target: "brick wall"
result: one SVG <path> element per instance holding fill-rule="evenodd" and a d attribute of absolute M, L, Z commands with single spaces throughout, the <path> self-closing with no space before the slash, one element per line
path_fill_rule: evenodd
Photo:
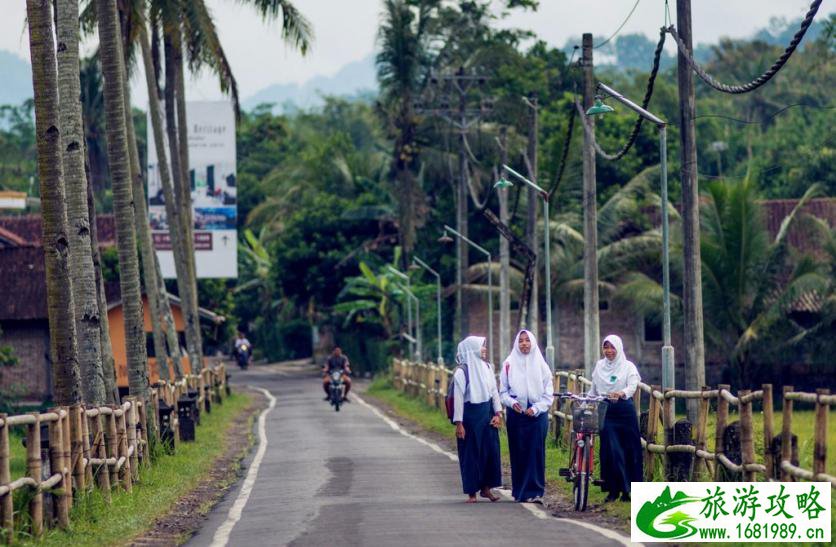
<path fill-rule="evenodd" d="M 19 400 L 40 402 L 49 398 L 51 394 L 51 369 L 48 358 L 49 352 L 49 334 L 47 320 L 41 321 L 5 321 L 0 324 L 2 331 L 0 338 L 0 345 L 10 346 L 18 360 L 16 365 L 8 367 L 0 367 L 0 386 L 5 393 L 14 393 Z"/>

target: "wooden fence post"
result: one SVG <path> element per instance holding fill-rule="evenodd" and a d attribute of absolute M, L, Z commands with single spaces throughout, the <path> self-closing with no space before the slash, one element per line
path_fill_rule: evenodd
<path fill-rule="evenodd" d="M 70 427 L 70 436 L 71 444 L 70 449 L 71 467 L 76 490 L 85 491 L 85 468 L 83 456 L 83 430 L 82 421 L 84 418 L 84 410 L 79 403 L 70 407 L 69 423 Z"/>
<path fill-rule="evenodd" d="M 668 388 L 663 391 L 664 398 L 662 402 L 662 416 L 665 451 L 663 455 L 665 474 L 666 480 L 672 480 L 673 472 L 670 455 L 667 450 L 668 446 L 674 444 L 673 433 L 673 427 L 674 423 L 673 416 L 673 398 L 667 395 L 672 389 Z"/>
<path fill-rule="evenodd" d="M 722 390 L 728 391 L 731 386 L 724 384 L 718 385 L 717 406 L 717 413 L 715 431 L 715 451 L 716 457 L 715 474 L 714 481 L 720 481 L 722 477 L 722 470 L 724 467 L 720 461 L 719 457 L 724 451 L 723 439 L 727 423 L 729 403 L 722 396 Z"/>
<path fill-rule="evenodd" d="M 118 407 L 114 405 L 110 407 L 111 412 L 106 415 L 106 435 L 107 459 L 114 458 L 118 460 L 118 441 L 116 421 L 115 411 Z M 115 464 L 108 464 L 107 468 L 110 474 L 110 482 L 111 488 L 116 488 L 119 484 L 119 474 Z"/>
<path fill-rule="evenodd" d="M 82 454 L 82 458 L 86 462 L 84 466 L 85 480 L 85 487 L 92 490 L 93 484 L 92 464 L 90 464 L 91 450 L 89 424 L 89 420 L 86 409 L 83 409 L 81 415 Z"/>
<path fill-rule="evenodd" d="M 661 386 L 655 385 L 651 385 L 651 394 L 649 400 L 649 409 L 648 414 L 646 440 L 647 444 L 646 451 L 644 455 L 645 459 L 645 481 L 653 481 L 655 459 L 654 455 L 650 450 L 650 444 L 656 443 L 660 412 L 659 400 L 655 397 L 654 392 L 660 390 Z"/>
<path fill-rule="evenodd" d="M 126 418 L 127 442 L 128 450 L 133 449 L 132 453 L 129 458 L 132 481 L 138 479 L 139 467 L 139 448 L 137 440 L 137 429 L 136 425 L 138 413 L 137 408 L 138 401 L 137 397 L 127 397 L 130 405 L 127 411 Z"/>
<path fill-rule="evenodd" d="M 105 436 L 105 420 L 100 407 L 96 415 L 91 420 L 93 428 L 93 438 L 92 457 L 101 460 L 107 459 Z M 111 486 L 109 472 L 107 462 L 98 466 L 96 473 L 97 483 L 104 499 L 109 504 L 111 500 L 110 491 Z"/>
<path fill-rule="evenodd" d="M 126 412 L 123 407 L 121 414 L 116 418 L 117 422 L 118 453 L 117 462 L 124 457 L 124 462 L 119 471 L 121 484 L 127 493 L 132 491 L 132 475 L 131 460 L 128 453 L 127 428 Z"/>
<path fill-rule="evenodd" d="M 27 434 L 27 475 L 40 485 L 42 469 L 40 453 L 41 436 L 40 433 L 40 413 L 32 413 L 36 423 L 28 425 Z M 41 536 L 43 532 L 43 495 L 40 489 L 36 488 L 32 493 L 29 505 L 29 510 L 31 525 L 31 532 L 33 537 L 37 538 Z"/>
<path fill-rule="evenodd" d="M 64 463 L 64 467 L 67 471 L 67 476 L 66 485 L 68 512 L 72 507 L 73 502 L 72 463 L 71 436 L 70 425 L 70 417 L 71 411 L 70 407 L 62 407 L 66 414 L 61 418 L 62 432 L 62 456 Z"/>
<path fill-rule="evenodd" d="M 782 430 L 781 453 L 781 480 L 786 482 L 795 480 L 793 476 L 788 472 L 784 470 L 782 465 L 784 461 L 791 462 L 792 452 L 792 438 L 791 427 L 793 408 L 793 400 L 786 398 L 787 394 L 793 392 L 794 386 L 784 386 L 783 390 L 782 413 Z"/>
<path fill-rule="evenodd" d="M 699 402 L 697 426 L 696 437 L 696 451 L 706 451 L 706 437 L 707 419 L 709 407 L 709 400 L 705 396 L 705 392 L 709 389 L 706 385 L 701 387 L 701 397 Z M 704 469 L 707 473 L 708 465 L 706 458 L 699 458 L 695 453 L 694 470 L 694 476 L 699 475 Z"/>
<path fill-rule="evenodd" d="M 67 488 L 68 476 L 65 472 L 65 464 L 63 456 L 63 426 L 61 418 L 61 408 L 55 408 L 52 412 L 56 413 L 59 418 L 54 421 L 50 421 L 48 426 L 49 434 L 49 441 L 50 469 L 53 474 L 58 473 L 61 475 L 61 480 L 56 486 L 55 503 L 57 515 L 58 526 L 63 529 L 67 529 L 69 525 L 69 509 L 67 501 Z"/>
<path fill-rule="evenodd" d="M 822 402 L 821 398 L 830 394 L 830 389 L 817 389 L 816 392 L 817 397 L 815 411 L 814 454 L 813 466 L 814 480 L 818 480 L 814 476 L 826 472 L 827 448 L 827 430 L 829 409 L 829 405 Z"/>
<path fill-rule="evenodd" d="M 762 396 L 763 414 L 763 446 L 765 467 L 767 471 L 766 478 L 773 478 L 774 459 L 772 450 L 773 434 L 773 393 L 772 384 L 762 384 L 763 398 Z"/>
<path fill-rule="evenodd" d="M 755 472 L 746 469 L 746 466 L 754 463 L 754 448 L 753 435 L 752 412 L 752 401 L 748 398 L 751 394 L 751 390 L 741 390 L 738 394 L 740 401 L 739 409 L 740 415 L 741 447 L 742 465 L 744 466 L 743 477 L 746 482 L 753 482 L 755 479 Z"/>
<path fill-rule="evenodd" d="M 6 486 L 11 482 L 10 463 L 9 434 L 9 426 L 7 422 L 7 414 L 3 413 L 0 417 L 4 425 L 0 426 L 0 485 Z M 14 535 L 13 522 L 13 491 L 0 496 L 0 523 L 5 533 L 4 541 L 9 544 L 13 543 Z"/>

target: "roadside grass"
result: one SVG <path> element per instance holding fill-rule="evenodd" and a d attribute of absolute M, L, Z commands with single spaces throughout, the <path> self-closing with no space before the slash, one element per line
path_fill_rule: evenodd
<path fill-rule="evenodd" d="M 24 545 L 85 546 L 122 545 L 151 527 L 156 519 L 166 514 L 181 497 L 197 486 L 206 473 L 211 469 L 215 460 L 228 448 L 227 434 L 233 421 L 252 401 L 248 394 L 233 392 L 221 405 L 213 405 L 211 414 L 201 414 L 201 425 L 196 430 L 196 442 L 178 443 L 177 453 L 173 455 L 160 455 L 151 466 L 140 470 L 140 479 L 134 483 L 130 494 L 120 489 L 113 490 L 111 504 L 106 504 L 100 492 L 96 489 L 74 501 L 70 517 L 70 529 L 66 531 L 56 529 L 46 530 L 41 540 L 35 540 L 22 531 L 16 533 L 16 539 Z M 20 433 L 15 432 L 16 438 L 10 442 L 12 449 L 12 477 L 17 478 L 25 473 L 25 454 L 20 441 Z M 15 496 L 16 521 L 24 514 L 28 501 L 25 490 Z M 23 528 L 20 524 L 15 524 L 18 529 Z"/>
<path fill-rule="evenodd" d="M 423 400 L 411 397 L 395 389 L 387 376 L 379 376 L 369 386 L 368 393 L 391 406 L 398 414 L 414 422 L 424 429 L 453 439 L 453 429 L 442 410 L 426 404 Z M 812 469 L 815 421 L 814 412 L 811 408 L 798 409 L 797 402 L 793 414 L 792 431 L 798 438 L 798 451 L 801 468 Z M 570 500 L 572 496 L 572 485 L 557 474 L 560 468 L 569 466 L 570 453 L 562 442 L 556 443 L 552 432 L 546 447 L 546 476 L 549 488 L 555 488 Z M 589 504 L 599 506 L 602 513 L 615 517 L 624 524 L 624 529 L 629 530 L 630 504 L 620 501 L 604 504 L 606 494 L 596 487 L 591 487 L 589 495 Z M 836 474 L 836 408 L 830 411 L 827 439 L 828 464 L 827 469 L 829 474 Z M 761 461 L 763 452 L 763 413 L 757 410 L 753 415 L 756 460 Z M 715 414 L 710 412 L 707 424 L 707 450 L 714 451 Z M 504 428 L 500 433 L 500 439 L 503 463 L 508 464 L 507 437 Z M 777 409 L 774 413 L 773 435 L 780 433 L 783 421 L 781 411 Z M 654 468 L 654 480 L 663 480 L 662 458 L 657 456 Z M 836 527 L 836 495 L 831 497 L 833 509 L 832 525 Z M 737 421 L 737 412 L 729 412 L 728 424 Z M 600 476 L 599 459 L 596 453 L 595 462 L 595 476 Z M 700 477 L 704 480 L 714 480 L 709 477 Z"/>

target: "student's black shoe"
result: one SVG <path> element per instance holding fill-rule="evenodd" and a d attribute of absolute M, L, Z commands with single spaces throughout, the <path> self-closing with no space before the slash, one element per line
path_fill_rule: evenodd
<path fill-rule="evenodd" d="M 622 493 L 620 500 L 623 502 L 630 502 L 631 500 L 630 494 L 626 493 Z"/>
<path fill-rule="evenodd" d="M 323 400 L 325 401 L 329 401 L 330 399 L 330 395 L 326 395 Z"/>
<path fill-rule="evenodd" d="M 605 501 L 606 502 L 613 502 L 617 500 L 618 499 L 618 495 L 614 493 L 609 493 L 606 498 Z"/>
<path fill-rule="evenodd" d="M 346 396 L 342 398 L 342 402 L 347 402 L 345 403 L 351 402 L 349 398 Z"/>

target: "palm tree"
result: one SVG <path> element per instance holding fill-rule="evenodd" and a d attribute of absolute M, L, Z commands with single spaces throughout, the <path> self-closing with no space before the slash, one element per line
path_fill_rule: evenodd
<path fill-rule="evenodd" d="M 823 270 L 807 255 L 793 260 L 786 237 L 805 204 L 821 190 L 818 185 L 811 186 L 791 212 L 783 219 L 778 234 L 771 240 L 765 222 L 762 207 L 758 202 L 757 190 L 750 173 L 740 182 L 714 181 L 707 186 L 707 202 L 702 209 L 703 233 L 701 243 L 706 314 L 712 320 L 706 322 L 706 333 L 710 341 L 727 356 L 735 379 L 745 385 L 752 382 L 756 376 L 755 366 L 769 361 L 763 357 L 781 345 L 768 335 L 772 330 L 788 323 L 788 308 L 801 297 L 809 293 L 828 294 L 832 281 L 828 272 Z M 797 334 L 804 329 L 793 326 Z"/>
<path fill-rule="evenodd" d="M 147 400 L 149 387 L 143 313 L 140 286 L 133 198 L 130 174 L 129 155 L 127 143 L 123 79 L 124 75 L 123 60 L 116 0 L 97 0 L 96 5 L 97 10 L 101 61 L 104 84 L 103 88 L 106 113 L 108 158 L 110 167 L 120 271 L 120 285 L 124 316 L 129 392 L 143 400 Z"/>
<path fill-rule="evenodd" d="M 417 121 L 412 102 L 419 92 L 429 66 L 427 48 L 428 35 L 427 28 L 435 2 L 420 2 L 416 5 L 406 0 L 386 0 L 378 36 L 381 49 L 376 58 L 377 72 L 381 90 L 380 99 L 394 142 L 392 154 L 391 177 L 394 182 L 398 206 L 399 228 L 404 264 L 408 264 L 410 255 L 414 246 L 416 229 L 420 224 L 423 213 L 421 188 L 416 182 L 418 152 L 416 140 Z"/>
<path fill-rule="evenodd" d="M 47 0 L 27 0 L 27 12 L 36 120 L 35 127 L 38 156 L 38 167 L 42 213 L 43 244 L 45 257 L 48 311 L 53 377 L 53 399 L 57 404 L 66 405 L 78 403 L 81 398 L 74 315 L 74 307 L 67 249 L 68 241 L 59 121 L 59 102 L 51 3 Z"/>
<path fill-rule="evenodd" d="M 106 403 L 106 396 L 101 354 L 100 308 L 97 298 L 95 273 L 92 259 L 84 155 L 83 124 L 80 98 L 78 0 L 56 0 L 58 46 L 57 51 L 58 83 L 61 100 L 60 118 L 62 139 L 64 178 L 65 183 L 70 259 L 69 266 L 72 280 L 79 367 L 82 381 L 82 397 L 85 404 L 98 406 Z"/>

